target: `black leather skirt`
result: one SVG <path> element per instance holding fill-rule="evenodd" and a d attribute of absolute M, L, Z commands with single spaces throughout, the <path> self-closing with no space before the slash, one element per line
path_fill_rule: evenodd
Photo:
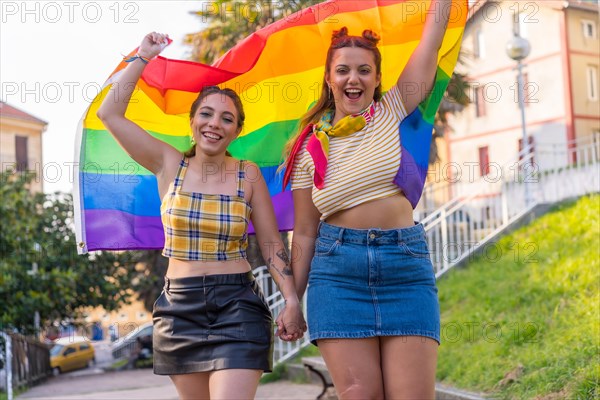
<path fill-rule="evenodd" d="M 273 318 L 260 288 L 251 272 L 237 274 L 212 275 L 171 279 L 165 278 L 165 287 L 153 307 L 153 355 L 154 373 L 160 375 L 172 375 L 228 369 L 256 369 L 270 372 L 272 368 L 273 352 Z"/>

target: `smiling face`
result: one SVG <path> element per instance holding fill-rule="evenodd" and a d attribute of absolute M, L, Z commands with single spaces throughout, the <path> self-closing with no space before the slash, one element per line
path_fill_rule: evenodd
<path fill-rule="evenodd" d="M 235 105 L 231 98 L 222 94 L 215 93 L 209 95 L 202 99 L 190 121 L 193 137 L 197 144 L 197 150 L 207 155 L 214 156 L 225 152 L 230 143 L 236 138 L 241 129 L 238 123 L 239 116 Z"/>
<path fill-rule="evenodd" d="M 335 51 L 326 79 L 332 90 L 335 101 L 335 117 L 333 121 L 334 124 L 345 116 L 358 113 L 368 107 L 374 97 L 375 90 L 380 83 L 381 78 L 377 71 L 375 63 L 375 57 L 371 51 L 357 47 L 343 47 Z"/>

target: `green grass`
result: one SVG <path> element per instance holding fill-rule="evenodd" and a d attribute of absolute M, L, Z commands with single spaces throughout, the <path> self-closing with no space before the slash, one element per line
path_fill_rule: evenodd
<path fill-rule="evenodd" d="M 439 349 L 438 380 L 460 388 L 483 392 L 500 399 L 600 399 L 600 261 L 600 196 L 583 197 L 576 202 L 561 205 L 529 225 L 503 238 L 495 246 L 489 246 L 487 254 L 472 260 L 466 268 L 452 271 L 438 281 L 442 320 L 442 344 Z M 511 371 L 517 375 L 516 380 L 502 385 L 501 380 Z"/>
<path fill-rule="evenodd" d="M 13 388 L 13 399 L 15 398 L 26 391 L 28 389 L 24 388 Z M 7 400 L 8 398 L 8 396 L 6 392 L 2 391 L 0 391 L 0 400 Z"/>
<path fill-rule="evenodd" d="M 275 366 L 274 367 L 272 372 L 270 373 L 263 374 L 259 382 L 260 384 L 264 384 L 274 382 L 282 379 L 285 374 L 287 370 L 287 366 L 284 362 Z"/>
<path fill-rule="evenodd" d="M 304 357 L 320 356 L 321 355 L 319 350 L 317 346 L 312 345 L 308 345 L 307 347 L 302 348 L 298 354 L 293 358 L 291 362 L 294 363 L 301 363 L 301 359 Z"/>
<path fill-rule="evenodd" d="M 288 364 L 301 364 L 301 360 L 303 357 L 314 356 L 320 356 L 320 353 L 317 347 L 310 344 L 308 347 L 302 348 L 298 354 L 293 358 L 285 362 L 274 367 L 273 372 L 269 373 L 263 375 L 260 381 L 260 384 L 268 383 L 280 380 L 284 378 L 286 374 Z M 293 380 L 294 383 L 306 383 L 309 381 L 299 378 Z"/>
<path fill-rule="evenodd" d="M 295 357 L 289 361 L 289 363 L 296 364 L 302 364 L 302 357 L 320 356 L 321 355 L 319 350 L 317 346 L 312 345 L 308 345 L 307 347 L 301 349 L 299 353 Z M 300 384 L 309 383 L 309 380 L 306 375 L 298 375 L 292 379 L 291 378 L 291 382 Z"/>
<path fill-rule="evenodd" d="M 128 359 L 124 358 L 117 360 L 112 364 L 104 369 L 108 370 L 106 371 L 115 371 L 119 370 L 124 367 L 128 364 Z"/>

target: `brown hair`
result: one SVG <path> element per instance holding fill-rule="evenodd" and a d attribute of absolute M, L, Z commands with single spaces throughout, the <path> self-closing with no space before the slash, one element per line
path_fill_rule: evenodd
<path fill-rule="evenodd" d="M 344 27 L 339 30 L 333 32 L 331 44 L 328 49 L 322 86 L 322 91 L 316 104 L 302 117 L 297 133 L 289 139 L 284 148 L 283 154 L 285 161 L 281 168 L 286 165 L 292 149 L 300 134 L 307 125 L 318 121 L 322 116 L 326 110 L 335 109 L 335 101 L 332 95 L 330 95 L 330 89 L 327 83 L 327 78 L 335 51 L 339 49 L 348 47 L 355 48 L 363 48 L 373 53 L 376 69 L 377 76 L 381 74 L 381 54 L 377 46 L 380 39 L 378 35 L 371 30 L 364 30 L 361 36 L 349 36 L 347 27 Z M 374 100 L 379 101 L 382 96 L 381 82 L 374 91 Z"/>
<path fill-rule="evenodd" d="M 238 95 L 234 90 L 227 88 L 222 89 L 217 86 L 206 86 L 202 88 L 194 102 L 192 103 L 189 116 L 190 120 L 193 119 L 199 106 L 204 99 L 209 96 L 215 94 L 220 94 L 231 99 L 237 111 L 237 124 L 238 130 L 242 129 L 245 119 L 245 115 L 240 97 Z M 193 157 L 196 153 L 196 144 L 195 144 L 183 154 L 186 157 Z M 230 152 L 226 152 L 226 155 L 231 156 Z"/>

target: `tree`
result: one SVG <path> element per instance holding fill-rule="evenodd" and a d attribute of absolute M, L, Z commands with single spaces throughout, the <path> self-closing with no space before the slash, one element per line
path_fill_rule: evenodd
<path fill-rule="evenodd" d="M 201 18 L 202 23 L 207 23 L 208 27 L 199 32 L 186 35 L 184 42 L 192 46 L 192 52 L 191 59 L 201 63 L 211 64 L 241 40 L 255 31 L 266 26 L 271 23 L 319 2 L 318 0 L 280 0 L 276 2 L 269 0 L 218 0 L 208 3 L 203 3 L 202 10 L 193 13 Z"/>
<path fill-rule="evenodd" d="M 29 183 L 36 176 L 28 175 L 17 175 L 4 171 L 0 176 L 0 219 L 2 223 L 0 236 L 0 328 L 15 330 L 26 334 L 35 333 L 34 314 L 38 311 L 42 328 L 48 328 L 53 321 L 76 320 L 79 316 L 81 308 L 101 306 L 108 310 L 114 310 L 127 301 L 131 295 L 129 270 L 133 267 L 130 254 L 105 252 L 78 256 L 73 228 L 73 205 L 71 195 L 56 193 L 52 196 L 29 191 Z"/>
<path fill-rule="evenodd" d="M 136 264 L 135 270 L 132 277 L 132 288 L 135 292 L 138 300 L 142 302 L 146 310 L 152 311 L 153 305 L 161 292 L 164 285 L 164 277 L 166 273 L 168 265 L 168 259 L 162 255 L 162 250 L 146 250 L 144 251 L 138 251 L 130 253 Z"/>

